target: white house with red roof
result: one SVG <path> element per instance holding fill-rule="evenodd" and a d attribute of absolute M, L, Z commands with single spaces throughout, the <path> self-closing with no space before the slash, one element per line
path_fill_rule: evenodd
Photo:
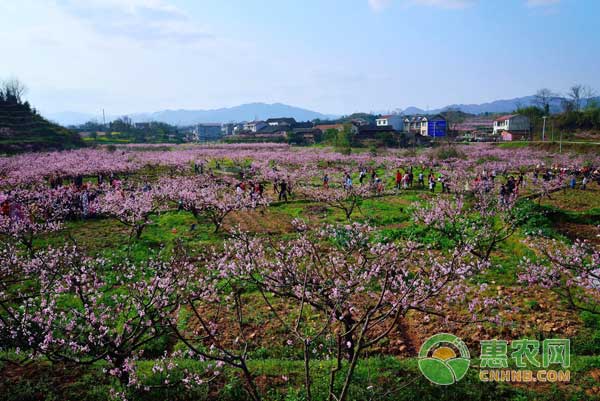
<path fill-rule="evenodd" d="M 525 138 L 529 136 L 531 130 L 531 126 L 529 118 L 525 116 L 516 114 L 502 116 L 496 119 L 493 124 L 493 134 L 502 136 L 502 139 L 506 141 L 511 141 Z"/>

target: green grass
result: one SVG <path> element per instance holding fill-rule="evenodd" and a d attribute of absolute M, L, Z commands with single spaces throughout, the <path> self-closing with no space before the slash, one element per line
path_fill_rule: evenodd
<path fill-rule="evenodd" d="M 570 399 L 583 400 L 594 399 L 583 391 L 594 383 L 587 372 L 600 367 L 600 357 L 583 357 L 573 356 L 571 363 L 571 383 L 566 385 L 541 385 L 519 386 L 507 384 L 483 383 L 479 381 L 477 368 L 479 361 L 474 359 L 466 377 L 458 383 L 448 387 L 432 385 L 418 371 L 417 360 L 413 358 L 399 359 L 391 357 L 372 357 L 362 360 L 357 367 L 349 395 L 350 400 L 412 401 L 467 400 L 527 400 L 532 399 L 545 401 Z M 67 369 L 39 361 L 29 368 L 29 373 L 23 374 L 17 385 L 11 385 L 11 392 L 1 392 L 0 399 L 5 400 L 109 400 L 109 388 L 115 383 L 102 374 L 103 362 L 88 368 Z M 129 399 L 138 401 L 171 400 L 247 400 L 239 372 L 228 368 L 209 384 L 187 390 L 180 386 L 164 386 L 165 374 L 152 373 L 153 361 L 140 361 L 138 366 L 143 378 L 143 384 L 154 388 L 151 392 L 129 389 L 128 394 Z M 305 396 L 303 385 L 303 362 L 299 360 L 264 359 L 249 362 L 249 368 L 254 373 L 261 392 L 266 401 L 303 400 Z M 311 361 L 314 400 L 326 400 L 331 361 Z M 171 383 L 176 382 L 184 369 L 204 375 L 206 363 L 189 360 L 181 360 L 170 378 Z M 56 382 L 57 369 L 62 371 L 64 382 Z M 341 386 L 343 370 L 335 387 Z M 1 378 L 0 391 L 4 386 L 6 378 Z M 270 385 L 263 384 L 265 379 L 269 380 Z"/>
<path fill-rule="evenodd" d="M 102 136 L 95 138 L 87 137 L 83 138 L 84 142 L 92 144 L 123 144 L 134 143 L 134 139 L 122 138 L 112 138 Z"/>
<path fill-rule="evenodd" d="M 529 142 L 525 141 L 515 141 L 511 142 L 504 142 L 497 144 L 498 147 L 506 149 L 524 148 L 529 146 L 530 144 Z"/>
<path fill-rule="evenodd" d="M 151 222 L 144 230 L 139 239 L 131 238 L 131 228 L 114 219 L 100 218 L 72 221 L 68 222 L 62 231 L 38 239 L 33 243 L 40 248 L 50 245 L 57 246 L 73 241 L 93 255 L 99 255 L 107 257 L 122 256 L 128 254 L 138 261 L 144 260 L 162 250 L 168 251 L 179 241 L 188 246 L 191 250 L 200 249 L 208 245 L 221 244 L 226 236 L 221 232 L 214 234 L 214 227 L 205 221 L 198 223 L 191 214 L 183 212 L 168 212 L 151 217 Z M 192 231 L 192 224 L 196 225 Z"/>

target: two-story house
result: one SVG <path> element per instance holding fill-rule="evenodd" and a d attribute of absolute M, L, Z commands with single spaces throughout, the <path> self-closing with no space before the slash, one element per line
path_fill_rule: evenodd
<path fill-rule="evenodd" d="M 244 123 L 244 131 L 247 131 L 255 133 L 268 125 L 266 122 L 262 121 L 251 121 L 253 122 L 248 122 Z"/>
<path fill-rule="evenodd" d="M 527 138 L 531 131 L 531 124 L 529 118 L 525 116 L 517 114 L 506 115 L 494 120 L 493 127 L 493 134 L 501 136 L 503 140 L 510 141 Z"/>
<path fill-rule="evenodd" d="M 403 117 L 397 114 L 392 115 L 386 115 L 382 116 L 376 120 L 376 127 L 391 127 L 395 130 L 400 131 L 404 131 L 404 122 Z"/>
<path fill-rule="evenodd" d="M 202 124 L 198 124 L 194 127 L 193 132 L 195 136 L 197 141 L 203 142 L 208 141 L 220 139 L 222 135 L 221 124 L 213 123 L 206 123 Z"/>
<path fill-rule="evenodd" d="M 234 123 L 223 123 L 221 126 L 221 131 L 223 136 L 226 136 L 233 135 L 234 131 L 235 125 Z"/>
<path fill-rule="evenodd" d="M 446 136 L 447 128 L 447 121 L 442 115 L 435 115 L 433 116 L 415 116 L 404 118 L 404 131 L 409 133 L 418 134 L 422 136 L 437 137 L 442 137 Z"/>

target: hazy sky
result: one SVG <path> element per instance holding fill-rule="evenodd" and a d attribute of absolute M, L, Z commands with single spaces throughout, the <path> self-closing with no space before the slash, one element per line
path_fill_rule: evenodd
<path fill-rule="evenodd" d="M 600 0 L 89 0 L 0 0 L 0 78 L 17 77 L 29 87 L 28 98 L 43 112 L 74 111 L 97 113 L 104 107 L 109 115 L 183 108 L 193 109 L 227 107 L 249 102 L 280 102 L 328 113 L 342 114 L 357 111 L 382 111 L 411 106 L 435 108 L 452 103 L 475 103 L 530 94 L 544 86 L 563 93 L 572 83 L 581 82 L 600 90 Z"/>

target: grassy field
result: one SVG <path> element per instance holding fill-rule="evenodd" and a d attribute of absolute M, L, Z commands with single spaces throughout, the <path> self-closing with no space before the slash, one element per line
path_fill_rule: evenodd
<path fill-rule="evenodd" d="M 350 392 L 352 400 L 412 401 L 416 399 L 425 401 L 452 400 L 526 400 L 533 399 L 542 401 L 575 400 L 593 400 L 600 396 L 600 357 L 573 357 L 570 370 L 571 381 L 568 385 L 544 383 L 511 385 L 502 383 L 481 383 L 479 379 L 479 360 L 471 360 L 471 368 L 466 378 L 451 387 L 436 386 L 427 381 L 418 370 L 416 358 L 373 357 L 361 361 L 356 370 L 356 378 Z M 72 369 L 59 365 L 39 364 L 20 371 L 14 371 L 0 378 L 0 389 L 9 381 L 16 380 L 11 385 L 11 391 L 0 393 L 2 400 L 18 401 L 31 400 L 78 400 L 95 401 L 106 400 L 110 389 L 110 382 L 102 372 L 102 365 L 89 369 L 76 368 Z M 140 369 L 149 375 L 144 385 L 155 387 L 152 392 L 139 391 L 131 394 L 133 399 L 147 401 L 171 400 L 220 401 L 233 401 L 246 399 L 241 379 L 236 372 L 226 370 L 208 386 L 201 387 L 182 396 L 181 389 L 162 385 L 163 376 L 151 372 L 151 362 L 140 362 Z M 257 382 L 268 400 L 287 401 L 304 400 L 304 395 L 301 390 L 303 365 L 301 361 L 288 359 L 264 359 L 250 362 L 250 366 L 257 374 Z M 328 361 L 318 361 L 310 365 L 314 375 L 315 400 L 326 400 L 321 394 L 327 394 L 328 373 L 332 366 Z M 191 371 L 202 371 L 204 367 L 199 362 L 179 361 L 179 368 Z M 56 381 L 56 372 L 62 370 L 61 380 Z"/>

